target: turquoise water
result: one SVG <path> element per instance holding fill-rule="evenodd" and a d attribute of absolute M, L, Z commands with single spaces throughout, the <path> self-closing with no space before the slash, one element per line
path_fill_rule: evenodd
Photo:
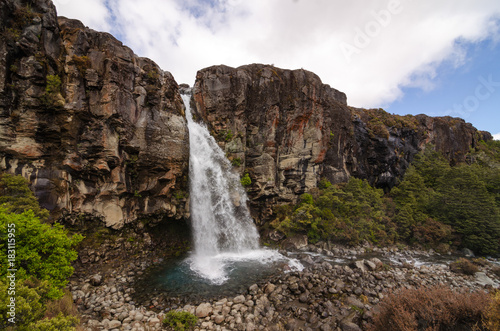
<path fill-rule="evenodd" d="M 179 298 L 181 302 L 194 302 L 204 299 L 212 299 L 235 296 L 246 292 L 251 285 L 264 283 L 271 277 L 290 270 L 300 270 L 302 266 L 295 260 L 286 258 L 272 250 L 258 250 L 244 254 L 219 256 L 219 260 L 223 260 L 223 271 L 226 276 L 223 281 L 214 282 L 195 271 L 192 267 L 193 261 L 190 255 L 168 260 L 150 269 L 136 284 L 135 288 L 138 292 L 160 295 L 165 298 Z"/>

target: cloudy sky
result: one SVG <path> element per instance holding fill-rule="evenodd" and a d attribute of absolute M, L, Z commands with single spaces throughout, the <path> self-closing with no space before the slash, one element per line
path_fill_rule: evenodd
<path fill-rule="evenodd" d="M 216 64 L 224 64 L 236 67 L 251 63 L 265 63 L 288 69 L 303 68 L 314 72 L 327 84 L 346 93 L 349 105 L 366 108 L 381 107 L 391 113 L 402 114 L 416 114 L 423 113 L 433 116 L 449 115 L 463 118 L 481 130 L 489 131 L 500 140 L 500 1 L 496 0 L 387 0 L 381 1 L 307 0 L 54 0 L 59 15 L 78 19 L 91 28 L 111 33 L 139 55 L 151 58 L 165 70 L 171 72 L 179 83 L 193 84 L 197 70 Z"/>

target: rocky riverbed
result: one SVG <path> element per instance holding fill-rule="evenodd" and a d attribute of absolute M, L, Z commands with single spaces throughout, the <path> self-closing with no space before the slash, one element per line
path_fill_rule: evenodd
<path fill-rule="evenodd" d="M 295 252 L 284 252 L 300 259 L 305 267 L 302 271 L 282 271 L 251 286 L 242 293 L 237 293 L 229 297 L 220 297 L 184 303 L 180 298 L 166 298 L 156 293 L 141 293 L 141 288 L 135 288 L 134 284 L 155 261 L 130 262 L 116 268 L 72 280 L 69 286 L 82 317 L 84 330 L 164 330 L 161 322 L 166 312 L 173 309 L 188 311 L 199 317 L 197 329 L 206 330 L 365 330 L 380 302 L 390 292 L 397 289 L 442 284 L 456 289 L 486 290 L 499 286 L 500 280 L 491 270 L 496 264 L 486 261 L 475 275 L 463 275 L 452 272 L 444 261 L 454 259 L 429 251 L 401 250 L 397 248 L 386 248 L 382 249 L 369 247 L 347 248 L 325 243 L 306 246 Z M 423 257 L 436 262 L 421 263 Z"/>

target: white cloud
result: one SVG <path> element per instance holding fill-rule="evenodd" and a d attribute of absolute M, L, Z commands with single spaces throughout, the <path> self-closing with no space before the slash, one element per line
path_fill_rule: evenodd
<path fill-rule="evenodd" d="M 500 140 L 500 132 L 496 134 L 493 134 L 493 139 L 496 140 Z"/>
<path fill-rule="evenodd" d="M 105 0 L 87 0 L 83 1 L 75 0 L 52 0 L 56 8 L 58 15 L 81 20 L 85 25 L 95 30 L 102 31 L 109 31 L 111 27 L 109 23 L 110 13 L 108 9 L 105 5 Z"/>
<path fill-rule="evenodd" d="M 59 14 L 80 19 L 92 28 L 120 32 L 124 42 L 140 55 L 152 58 L 165 70 L 172 72 L 178 82 L 194 83 L 196 70 L 215 64 L 235 66 L 252 63 L 267 63 L 289 69 L 304 68 L 317 73 L 324 82 L 347 93 L 349 103 L 356 106 L 375 107 L 390 103 L 402 96 L 401 86 L 417 87 L 427 90 L 434 88 L 437 66 L 445 60 L 458 67 L 467 61 L 463 45 L 491 38 L 498 41 L 499 33 L 495 18 L 500 17 L 500 3 L 496 0 L 471 1 L 465 0 L 421 1 L 401 0 L 389 16 L 389 3 L 396 4 L 396 0 L 363 2 L 291 0 L 255 0 L 251 1 L 237 0 L 116 0 L 98 1 L 55 0 Z M 356 47 L 355 52 L 347 59 L 340 46 L 348 44 Z M 364 44 L 359 42 L 360 34 L 367 34 Z"/>

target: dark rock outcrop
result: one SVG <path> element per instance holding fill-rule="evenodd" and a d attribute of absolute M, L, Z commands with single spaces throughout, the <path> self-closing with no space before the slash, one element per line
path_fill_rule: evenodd
<path fill-rule="evenodd" d="M 347 181 L 350 176 L 367 179 L 372 184 L 389 189 L 404 173 L 416 153 L 430 143 L 453 163 L 463 161 L 467 152 L 481 139 L 488 138 L 486 133 L 479 132 L 470 124 L 460 119 L 448 117 L 434 118 L 423 115 L 413 116 L 401 116 L 391 115 L 380 109 L 369 110 L 352 108 L 347 105 L 345 94 L 322 83 L 318 76 L 305 70 L 284 70 L 268 65 L 254 64 L 235 68 L 224 66 L 214 66 L 199 71 L 193 91 L 196 113 L 206 122 L 240 173 L 249 172 L 252 182 L 249 191 L 254 216 L 261 221 L 271 215 L 272 207 L 277 204 L 296 201 L 299 195 L 317 186 L 319 180 L 323 177 L 335 183 Z"/>
<path fill-rule="evenodd" d="M 119 228 L 139 217 L 164 216 L 173 219 L 188 217 L 187 185 L 188 165 L 188 134 L 179 87 L 170 73 L 162 71 L 152 60 L 138 57 L 109 34 L 97 32 L 85 27 L 79 21 L 58 17 L 51 1 L 3 0 L 0 4 L 0 170 L 23 175 L 30 180 L 40 203 L 51 211 L 53 216 L 74 220 L 77 214 L 102 218 L 108 227 Z M 350 176 L 367 179 L 376 186 L 390 189 L 403 174 L 417 152 L 431 144 L 453 163 L 464 161 L 467 152 L 482 139 L 491 139 L 490 135 L 480 132 L 463 120 L 449 117 L 407 116 L 390 115 L 380 109 L 358 109 L 347 106 L 346 95 L 322 83 L 318 76 L 305 70 L 285 70 L 267 65 L 253 64 L 236 68 L 216 66 L 198 71 L 193 96 L 195 112 L 209 127 L 241 175 L 248 172 L 252 181 L 249 192 L 253 214 L 259 223 L 268 219 L 277 204 L 296 201 L 299 195 L 316 187 L 323 177 L 335 183 L 347 181 Z"/>
<path fill-rule="evenodd" d="M 163 71 L 151 60 L 138 57 L 128 48 L 109 34 L 97 32 L 85 27 L 81 22 L 57 16 L 52 2 L 47 0 L 32 1 L 8 0 L 0 2 L 1 22 L 0 51 L 0 169 L 12 173 L 21 174 L 30 180 L 41 205 L 49 209 L 54 217 L 84 215 L 102 218 L 106 226 L 118 229 L 140 216 L 153 215 L 177 219 L 187 216 L 186 200 L 188 159 L 188 135 L 182 100 L 178 92 L 178 86 L 171 74 Z"/>

